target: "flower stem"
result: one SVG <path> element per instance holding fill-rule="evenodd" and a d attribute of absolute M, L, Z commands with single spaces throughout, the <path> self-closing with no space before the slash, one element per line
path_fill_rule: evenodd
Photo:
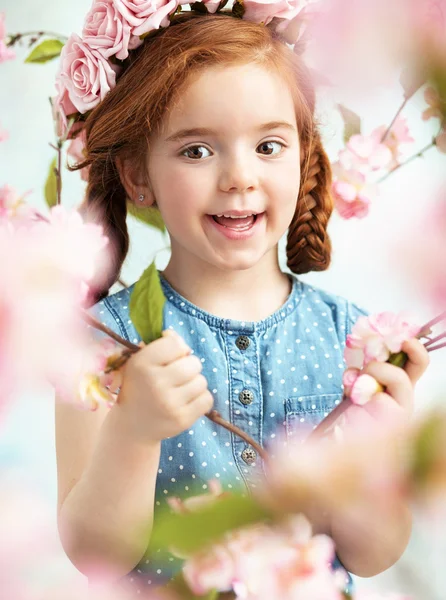
<path fill-rule="evenodd" d="M 436 145 L 435 138 L 431 143 L 427 145 L 423 148 L 417 153 L 413 155 L 405 161 L 399 164 L 392 169 L 384 176 L 378 181 L 378 185 L 383 182 L 395 172 L 401 168 L 407 165 L 417 158 L 422 157 L 424 153 Z"/>
<path fill-rule="evenodd" d="M 438 345 L 433 347 L 429 347 L 428 351 L 431 352 L 435 350 L 438 350 L 442 348 L 446 347 L 446 342 L 442 344 L 440 344 Z"/>
<path fill-rule="evenodd" d="M 87 324 L 101 331 L 119 343 L 126 347 L 129 351 L 124 351 L 122 358 L 117 364 L 121 368 L 133 354 L 141 350 L 141 347 L 126 340 L 117 334 L 97 320 L 86 311 L 82 309 L 81 315 Z M 254 448 L 262 459 L 265 460 L 269 457 L 266 452 L 260 445 L 241 429 L 222 418 L 220 414 L 216 410 L 212 410 L 204 416 L 210 420 L 238 436 Z"/>
<path fill-rule="evenodd" d="M 443 332 L 434 338 L 430 339 L 429 340 L 429 341 L 424 344 L 427 349 L 429 350 L 432 345 L 436 343 L 442 339 L 446 338 L 446 332 Z"/>
<path fill-rule="evenodd" d="M 9 47 L 13 46 L 24 37 L 36 37 L 39 39 L 44 36 L 49 37 L 56 38 L 65 42 L 69 39 L 67 37 L 58 33 L 49 31 L 30 31 L 32 32 L 27 32 L 12 34 L 8 34 L 8 42 L 5 44 Z"/>
<path fill-rule="evenodd" d="M 54 172 L 56 177 L 57 193 L 57 205 L 61 204 L 62 179 L 61 172 L 62 152 L 62 148 L 63 142 L 59 139 L 56 146 L 50 143 L 50 145 L 57 153 L 57 167 L 55 167 Z"/>
<path fill-rule="evenodd" d="M 389 135 L 396 121 L 401 113 L 405 107 L 411 96 L 407 96 L 409 97 L 405 97 L 402 103 L 387 129 L 383 135 L 381 139 L 381 143 L 383 144 Z"/>
<path fill-rule="evenodd" d="M 420 332 L 417 337 L 423 337 L 428 333 L 429 333 L 432 327 L 444 320 L 446 320 L 446 310 L 439 315 L 427 323 L 422 327 Z"/>
<path fill-rule="evenodd" d="M 307 439 L 313 441 L 319 440 L 322 438 L 341 416 L 352 404 L 351 400 L 344 395 L 341 402 L 334 410 L 329 413 L 329 415 L 322 420 L 311 433 Z"/>

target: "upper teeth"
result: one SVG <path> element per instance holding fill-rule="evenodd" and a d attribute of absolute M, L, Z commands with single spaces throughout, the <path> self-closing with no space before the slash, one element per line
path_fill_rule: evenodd
<path fill-rule="evenodd" d="M 222 214 L 216 215 L 218 217 L 224 217 L 238 219 L 244 218 L 255 215 L 253 214 L 249 214 L 237 216 Z"/>

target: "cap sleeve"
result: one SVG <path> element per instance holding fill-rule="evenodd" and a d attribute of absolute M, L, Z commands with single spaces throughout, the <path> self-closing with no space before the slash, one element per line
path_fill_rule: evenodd
<path fill-rule="evenodd" d="M 369 316 L 369 312 L 352 302 L 347 302 L 347 334 L 351 333 L 352 328 L 357 321 L 359 317 L 364 316 Z"/>

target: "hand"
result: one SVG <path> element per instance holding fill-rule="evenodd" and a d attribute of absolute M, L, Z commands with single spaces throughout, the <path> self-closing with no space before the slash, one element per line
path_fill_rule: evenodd
<path fill-rule="evenodd" d="M 195 356 L 190 354 L 190 349 L 179 335 L 171 330 L 165 330 L 160 338 L 144 347 L 128 360 L 124 368 L 123 381 L 118 401 L 120 407 L 132 434 L 132 438 L 148 443 L 175 436 L 191 426 L 199 417 L 210 411 L 213 405 L 213 397 L 208 388 L 207 380 L 201 373 L 203 363 Z"/>
<path fill-rule="evenodd" d="M 397 367 L 388 363 L 372 361 L 363 369 L 362 373 L 372 375 L 387 391 L 375 394 L 369 402 L 363 406 L 351 405 L 344 413 L 345 420 L 342 429 L 365 427 L 369 426 L 371 420 L 380 425 L 397 425 L 406 423 L 413 413 L 414 403 L 414 389 L 415 385 L 426 370 L 430 360 L 428 352 L 422 343 L 418 339 L 414 338 L 403 344 L 402 349 L 408 356 L 408 360 L 404 368 Z"/>

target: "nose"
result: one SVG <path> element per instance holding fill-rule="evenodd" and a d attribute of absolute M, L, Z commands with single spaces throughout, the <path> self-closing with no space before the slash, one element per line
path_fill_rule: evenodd
<path fill-rule="evenodd" d="M 247 156 L 242 156 L 238 153 L 222 161 L 219 180 L 219 186 L 222 191 L 230 193 L 236 192 L 240 193 L 254 190 L 258 188 L 259 182 L 257 167 L 254 163 L 255 159 Z"/>

